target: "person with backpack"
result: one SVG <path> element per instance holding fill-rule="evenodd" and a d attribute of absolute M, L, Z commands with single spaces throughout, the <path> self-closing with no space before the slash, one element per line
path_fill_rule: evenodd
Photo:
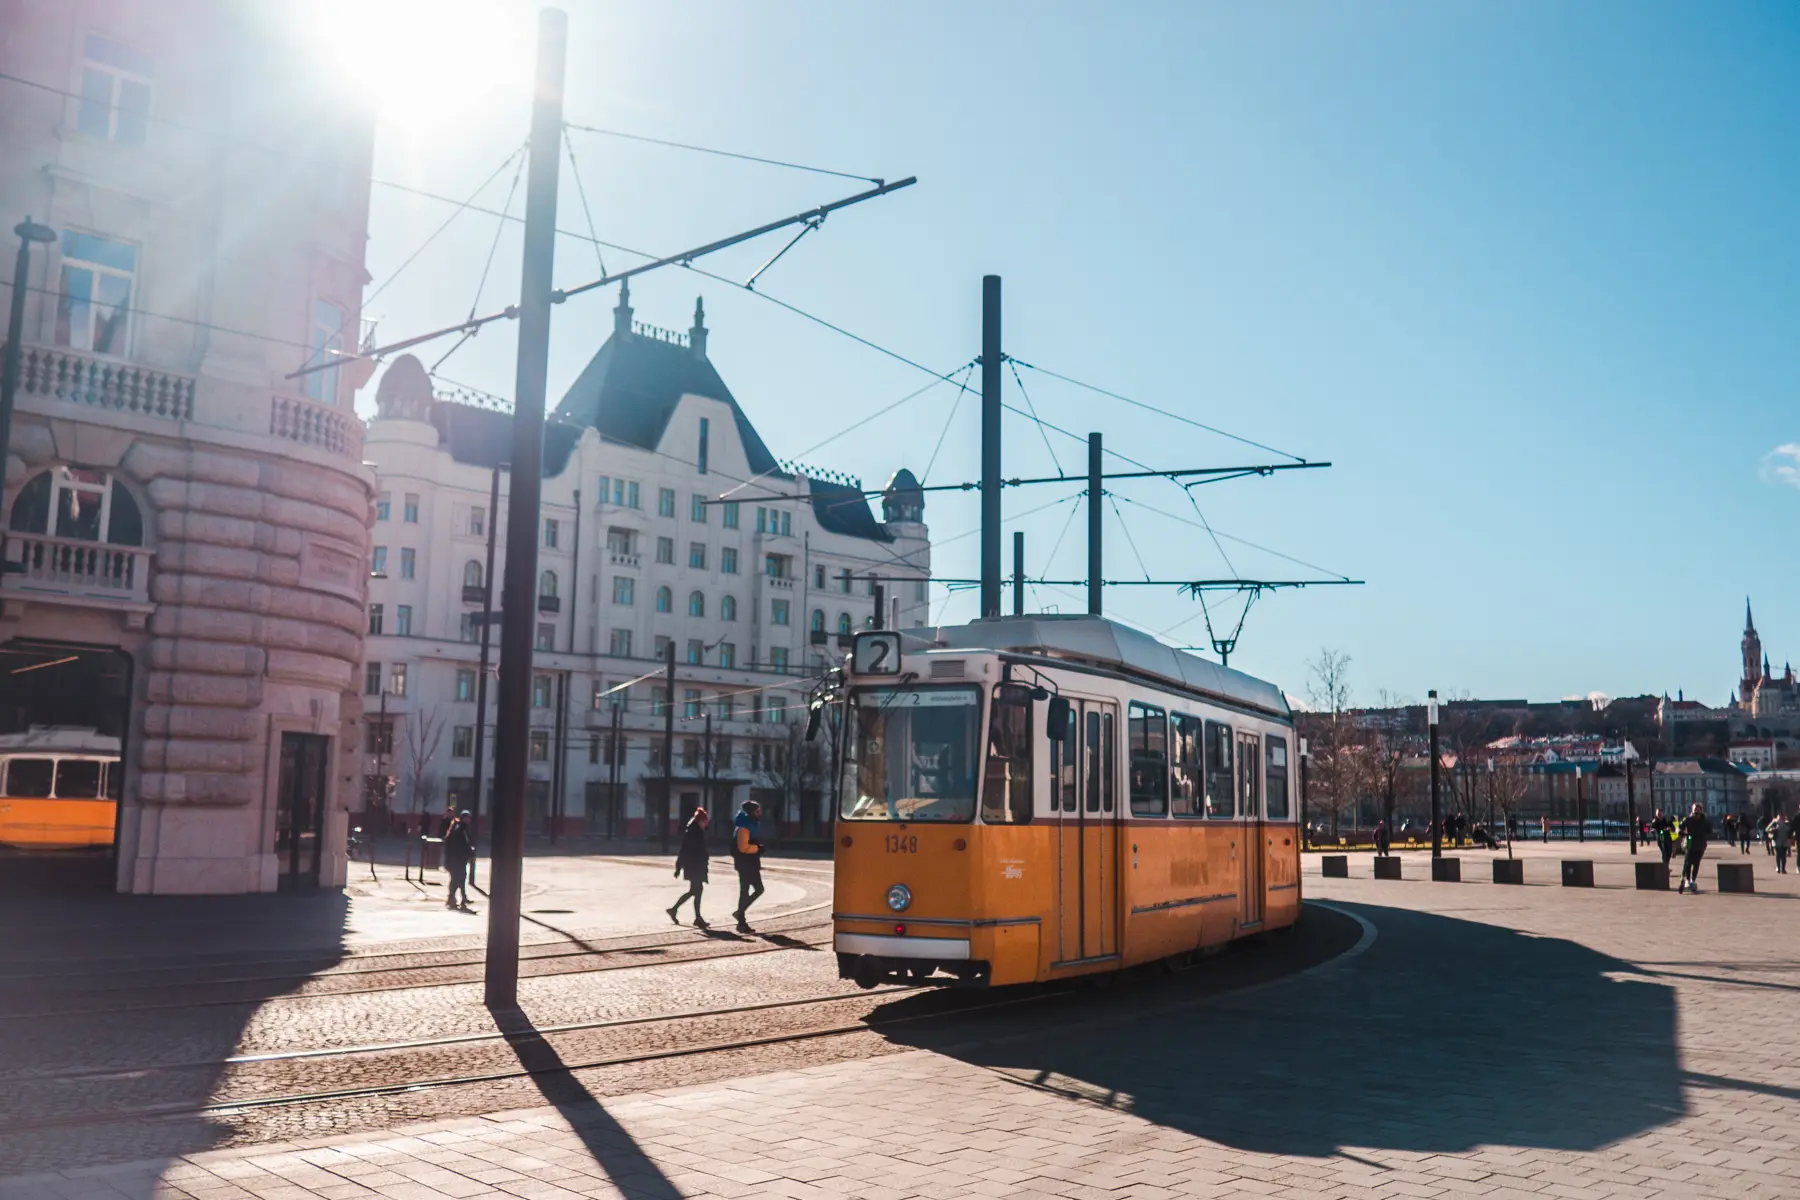
<path fill-rule="evenodd" d="M 1694 894 L 1698 893 L 1698 872 L 1713 831 L 1702 804 L 1696 802 L 1693 806 L 1690 815 L 1682 820 L 1680 830 L 1685 843 L 1684 865 L 1678 893 L 1684 889 Z"/>
<path fill-rule="evenodd" d="M 443 838 L 443 854 L 445 866 L 449 876 L 449 887 L 446 900 L 446 908 L 470 910 L 468 895 L 468 880 L 475 855 L 473 843 L 469 833 L 469 823 L 472 819 L 471 813 L 465 810 L 450 821 Z"/>
<path fill-rule="evenodd" d="M 690 888 L 666 911 L 674 923 L 679 924 L 679 910 L 688 899 L 693 899 L 694 927 L 704 929 L 709 927 L 701 913 L 701 901 L 708 875 L 709 858 L 706 837 L 710 817 L 704 806 L 698 806 L 685 826 L 675 865 L 675 875 L 687 879 Z"/>
<path fill-rule="evenodd" d="M 733 846 L 733 859 L 739 878 L 739 902 L 737 910 L 733 914 L 738 932 L 747 933 L 755 932 L 747 922 L 747 910 L 764 892 L 761 871 L 760 817 L 762 812 L 761 806 L 756 800 L 746 800 L 734 821 Z"/>

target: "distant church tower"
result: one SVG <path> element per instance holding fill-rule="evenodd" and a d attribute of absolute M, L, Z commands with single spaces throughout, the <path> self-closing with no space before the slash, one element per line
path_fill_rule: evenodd
<path fill-rule="evenodd" d="M 1748 708 L 1752 703 L 1756 686 L 1767 675 L 1760 640 L 1754 625 L 1749 598 L 1746 602 L 1746 626 L 1741 645 L 1743 669 L 1743 677 L 1740 683 L 1739 694 L 1740 703 Z"/>

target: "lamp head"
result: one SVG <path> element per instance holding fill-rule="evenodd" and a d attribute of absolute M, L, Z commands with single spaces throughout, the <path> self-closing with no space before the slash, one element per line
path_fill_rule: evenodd
<path fill-rule="evenodd" d="M 25 241 L 48 244 L 57 241 L 57 233 L 50 227 L 33 221 L 28 216 L 14 227 L 15 234 Z"/>

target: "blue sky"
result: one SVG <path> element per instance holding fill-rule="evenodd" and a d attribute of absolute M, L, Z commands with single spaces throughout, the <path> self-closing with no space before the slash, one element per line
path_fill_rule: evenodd
<path fill-rule="evenodd" d="M 1734 681 L 1742 601 L 1750 593 L 1775 662 L 1800 653 L 1800 578 L 1789 546 L 1800 504 L 1795 398 L 1800 386 L 1800 11 L 1783 4 L 828 5 L 621 5 L 572 0 L 568 120 L 921 184 L 832 218 L 760 281 L 761 289 L 945 372 L 979 353 L 981 275 L 1004 276 L 1009 354 L 1335 467 L 1204 487 L 1194 494 L 1213 527 L 1368 583 L 1274 594 L 1255 605 L 1233 663 L 1303 694 L 1309 660 L 1325 645 L 1350 653 L 1357 697 L 1440 689 L 1529 698 L 1671 690 L 1721 703 Z M 670 269 L 633 285 L 639 319 L 683 329 L 704 294 L 714 361 L 777 455 L 791 456 L 930 380 L 735 288 Z M 665 253 L 858 189 L 854 183 L 575 133 L 573 144 L 600 238 Z M 456 78 L 437 123 L 383 125 L 376 177 L 465 196 L 523 141 L 527 111 L 517 88 L 492 94 Z M 978 473 L 977 405 L 944 385 L 806 458 L 878 483 L 903 464 L 920 473 L 950 420 L 930 482 L 958 482 Z M 1260 461 L 1261 452 L 1026 372 L 1031 401 L 1044 418 L 1157 467 Z M 368 306 L 390 339 L 465 316 L 496 229 L 492 217 L 462 216 Z M 1178 487 L 1157 480 L 1115 487 L 1151 575 L 1321 577 L 1239 543 L 1223 543 L 1144 506 L 1195 519 Z M 450 210 L 377 185 L 371 218 L 370 273 L 383 282 Z M 611 292 L 573 300 L 555 316 L 552 404 L 610 329 Z M 1072 504 L 1022 519 L 1033 574 L 1083 576 L 1080 516 L 1047 564 Z M 441 374 L 503 394 L 511 391 L 513 330 L 502 325 L 458 350 Z M 1198 613 L 1191 599 L 1139 587 L 1109 592 L 1109 611 L 1158 632 Z M 1056 473 L 1038 429 L 1008 416 L 1007 474 Z M 502 232 L 483 310 L 517 297 L 517 227 Z M 974 497 L 932 496 L 926 513 L 938 539 L 976 527 Z M 533 6 L 497 3 L 487 43 L 529 39 Z M 557 279 L 574 285 L 600 271 L 591 246 L 560 239 Z M 1116 516 L 1107 516 L 1107 576 L 1143 576 Z M 721 255 L 709 268 L 742 280 L 779 246 L 775 241 Z M 977 538 L 940 548 L 938 575 L 974 574 Z M 1008 493 L 1009 514 L 1069 496 L 1061 486 Z M 560 225 L 587 228 L 566 159 Z M 523 53 L 495 52 L 485 73 L 512 84 Z M 974 597 L 939 592 L 945 621 L 971 617 Z M 1063 469 L 1081 470 L 1083 449 L 1051 435 Z M 1078 610 L 1079 595 L 1035 591 L 1031 603 Z M 1205 638 L 1197 618 L 1168 634 L 1178 644 Z M 503 202 L 510 171 L 482 196 Z"/>

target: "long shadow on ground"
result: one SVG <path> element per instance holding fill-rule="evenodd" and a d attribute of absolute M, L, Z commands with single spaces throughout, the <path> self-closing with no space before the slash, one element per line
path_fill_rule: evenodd
<path fill-rule="evenodd" d="M 889 1035 L 894 1041 L 944 1053 L 1002 1073 L 1024 1085 L 1126 1110 L 1149 1121 L 1261 1154 L 1328 1156 L 1347 1146 L 1452 1153 L 1491 1144 L 1586 1152 L 1676 1120 L 1684 1113 L 1674 989 L 1634 977 L 1638 968 L 1573 942 L 1404 909 L 1342 904 L 1375 925 L 1380 935 L 1366 953 L 1337 967 L 1265 988 L 1148 1006 L 1141 990 L 1093 994 L 1078 1026 L 1065 1011 L 1035 1020 L 1012 1014 L 1018 1036 L 971 1042 L 967 1026 L 899 1025 Z"/>

